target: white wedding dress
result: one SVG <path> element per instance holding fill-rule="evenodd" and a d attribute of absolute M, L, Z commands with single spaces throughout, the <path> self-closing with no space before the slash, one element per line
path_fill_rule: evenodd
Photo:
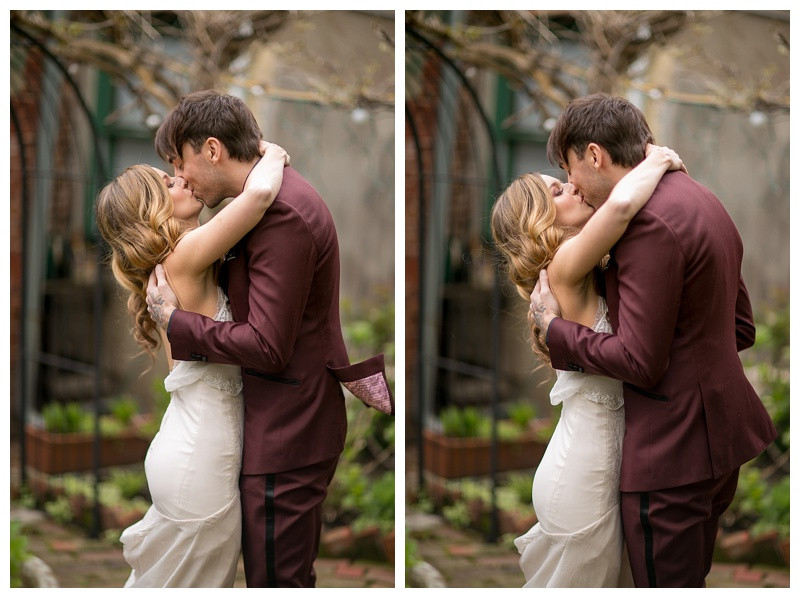
<path fill-rule="evenodd" d="M 125 587 L 233 587 L 241 546 L 241 512 L 238 483 L 241 464 L 243 407 L 241 371 L 238 366 L 193 361 L 187 362 L 177 361 L 164 383 L 172 398 L 145 458 L 145 471 L 153 503 L 141 521 L 126 529 L 121 536 L 124 557 L 133 570 Z M 216 321 L 232 321 L 230 307 L 223 291 L 218 289 Z"/>
<path fill-rule="evenodd" d="M 557 371 L 557 379 L 550 393 L 552 405 L 562 404 L 561 417 L 534 476 L 532 497 L 538 523 L 515 541 L 521 556 L 520 565 L 527 581 L 524 587 L 633 587 L 622 533 L 619 482 L 624 424 L 622 383 L 618 380 L 576 372 Z M 605 300 L 600 297 L 593 331 L 611 332 Z"/>

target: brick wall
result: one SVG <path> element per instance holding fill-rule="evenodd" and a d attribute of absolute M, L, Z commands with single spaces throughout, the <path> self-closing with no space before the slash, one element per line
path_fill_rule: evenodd
<path fill-rule="evenodd" d="M 40 81 L 37 75 L 41 70 L 35 55 L 31 54 L 25 69 L 26 77 L 26 92 L 22 94 L 12 94 L 11 107 L 17 118 L 20 129 L 18 131 L 12 119 L 10 129 L 10 195 L 9 199 L 10 209 L 9 215 L 10 289 L 9 299 L 10 307 L 9 319 L 10 351 L 10 393 L 12 414 L 18 412 L 21 375 L 20 368 L 21 361 L 19 352 L 22 332 L 22 278 L 23 256 L 23 210 L 30 206 L 23 206 L 23 187 L 22 152 L 25 151 L 25 162 L 28 173 L 27 186 L 28 198 L 32 197 L 34 189 L 35 179 L 32 175 L 35 171 L 35 127 L 38 120 L 38 100 L 40 88 Z"/>
<path fill-rule="evenodd" d="M 406 395 L 405 400 L 407 416 L 416 418 L 418 397 L 417 390 L 417 366 L 419 337 L 420 263 L 420 209 L 427 215 L 430 206 L 431 186 L 430 172 L 426 169 L 433 163 L 433 148 L 436 124 L 437 95 L 434 90 L 439 80 L 439 65 L 434 61 L 428 61 L 420 78 L 425 87 L 412 97 L 406 97 L 406 110 L 411 113 L 418 137 L 416 141 L 406 118 L 405 141 L 405 321 Z M 420 191 L 424 191 L 425 205 L 420 208 Z M 416 427 L 407 426 L 407 441 Z"/>

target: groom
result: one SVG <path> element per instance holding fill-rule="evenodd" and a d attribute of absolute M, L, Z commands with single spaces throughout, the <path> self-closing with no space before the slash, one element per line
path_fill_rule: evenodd
<path fill-rule="evenodd" d="M 626 418 L 621 477 L 623 528 L 636 587 L 701 587 L 709 570 L 720 516 L 731 503 L 738 481 L 739 466 L 758 455 L 778 435 L 765 409 L 745 376 L 737 352 L 754 344 L 755 332 L 749 298 L 740 273 L 743 246 L 735 226 L 716 196 L 682 172 L 668 172 L 612 251 L 604 279 L 613 334 L 597 333 L 561 318 L 544 270 L 531 296 L 531 314 L 545 332 L 553 368 L 598 374 L 623 380 Z M 646 143 L 653 137 L 641 111 L 624 99 L 597 94 L 571 101 L 559 119 L 548 140 L 547 152 L 550 162 L 563 168 L 586 202 L 599 208 L 621 177 L 635 166 L 626 158 L 633 153 L 642 161 Z"/>
<path fill-rule="evenodd" d="M 314 587 L 316 578 L 313 566 L 318 550 L 321 527 L 321 507 L 343 448 L 346 431 L 346 413 L 340 382 L 368 404 L 393 414 L 393 400 L 386 381 L 382 354 L 350 366 L 339 321 L 339 259 L 337 235 L 331 215 L 315 189 L 291 167 L 286 167 L 280 192 L 262 220 L 226 256 L 219 278 L 230 300 L 234 322 L 216 322 L 201 315 L 176 309 L 177 302 L 159 265 L 151 277 L 147 293 L 153 319 L 167 331 L 173 359 L 206 361 L 241 365 L 244 388 L 244 441 L 240 482 L 243 524 L 242 544 L 247 587 Z M 238 195 L 258 157 L 261 133 L 253 115 L 240 99 L 210 90 L 189 94 L 167 115 L 156 135 L 156 150 L 186 182 L 196 198 L 213 209 L 225 198 Z"/>

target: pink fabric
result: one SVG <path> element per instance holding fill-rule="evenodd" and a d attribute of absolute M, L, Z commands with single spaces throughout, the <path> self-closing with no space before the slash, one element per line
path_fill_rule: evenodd
<path fill-rule="evenodd" d="M 393 409 L 391 394 L 385 379 L 382 373 L 377 373 L 365 378 L 349 382 L 342 382 L 343 385 L 354 395 L 366 404 L 384 413 L 391 414 Z"/>

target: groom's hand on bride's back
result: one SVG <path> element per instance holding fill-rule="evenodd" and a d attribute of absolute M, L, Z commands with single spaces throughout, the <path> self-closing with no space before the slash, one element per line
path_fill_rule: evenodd
<path fill-rule="evenodd" d="M 160 327 L 166 330 L 171 316 L 174 310 L 177 309 L 177 299 L 167 281 L 164 269 L 159 263 L 151 273 L 148 282 L 146 294 L 146 299 L 150 315 L 154 322 Z"/>

